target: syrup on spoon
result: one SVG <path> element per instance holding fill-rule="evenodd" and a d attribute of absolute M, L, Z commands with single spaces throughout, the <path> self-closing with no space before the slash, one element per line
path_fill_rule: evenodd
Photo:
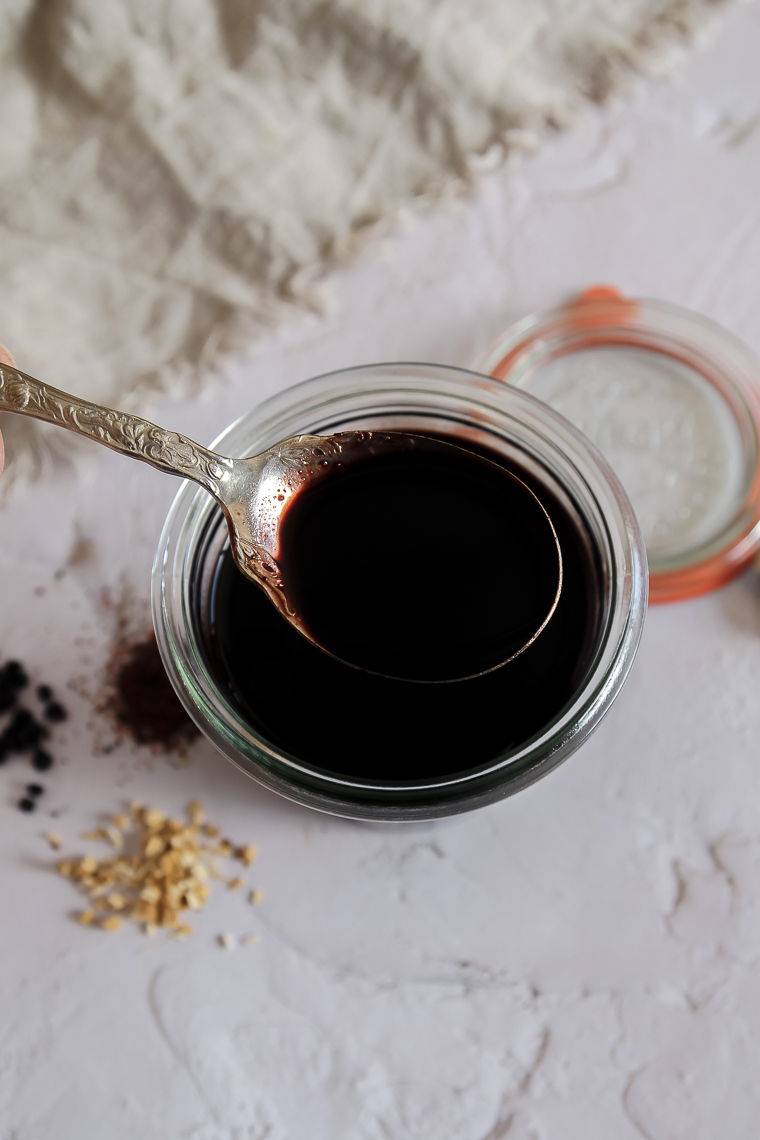
<path fill-rule="evenodd" d="M 349 431 L 327 436 L 293 436 L 255 456 L 232 460 L 138 417 L 96 405 L 48 386 L 6 364 L 0 363 L 0 411 L 14 412 L 61 426 L 166 472 L 195 481 L 213 496 L 226 517 L 233 559 L 240 570 L 262 588 L 285 618 L 319 648 L 354 667 L 409 682 L 449 682 L 481 675 L 509 662 L 536 640 L 556 609 L 562 586 L 562 555 L 552 521 L 536 496 L 510 471 L 457 445 L 425 435 L 391 431 Z"/>

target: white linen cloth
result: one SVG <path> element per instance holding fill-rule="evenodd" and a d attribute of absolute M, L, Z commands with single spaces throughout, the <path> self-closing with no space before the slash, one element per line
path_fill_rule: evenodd
<path fill-rule="evenodd" d="M 714 0 L 260 0 L 7 0 L 0 13 L 0 335 L 26 372 L 100 402 L 146 409 L 145 390 L 188 374 L 187 365 L 204 361 L 238 329 L 248 336 L 296 303 L 315 303 L 313 282 L 326 265 L 349 258 L 382 223 L 469 185 L 479 168 L 497 163 L 511 150 L 535 146 L 545 131 L 564 126 L 585 100 L 601 101 L 634 70 L 653 65 L 698 25 Z M 66 446 L 65 434 L 5 416 L 9 466 L 0 491 L 34 468 L 48 445 Z"/>

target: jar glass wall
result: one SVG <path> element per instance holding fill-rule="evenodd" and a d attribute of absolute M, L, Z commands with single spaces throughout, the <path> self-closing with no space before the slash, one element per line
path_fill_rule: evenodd
<path fill-rule="evenodd" d="M 233 458 L 257 453 L 290 436 L 360 429 L 416 431 L 440 435 L 486 451 L 523 471 L 560 506 L 586 544 L 595 574 L 593 616 L 568 700 L 530 737 L 473 765 L 479 729 L 477 721 L 467 725 L 459 762 L 439 776 L 405 779 L 362 778 L 330 768 L 329 743 L 318 766 L 277 744 L 247 718 L 218 668 L 210 609 L 214 575 L 226 548 L 226 526 L 214 500 L 191 484 L 183 485 L 170 511 L 158 546 L 153 575 L 153 616 L 161 654 L 175 690 L 200 729 L 223 754 L 246 773 L 273 790 L 307 806 L 354 818 L 397 820 L 434 818 L 476 808 L 526 787 L 568 758 L 598 723 L 621 688 L 635 656 L 646 610 L 647 570 L 641 535 L 626 495 L 606 462 L 585 437 L 546 405 L 528 395 L 483 376 L 458 369 L 424 364 L 390 364 L 349 369 L 308 380 L 262 403 L 222 433 L 213 446 Z M 340 721 L 314 725 L 314 733 L 340 733 Z M 467 582 L 467 550 L 462 550 L 462 583 Z"/>

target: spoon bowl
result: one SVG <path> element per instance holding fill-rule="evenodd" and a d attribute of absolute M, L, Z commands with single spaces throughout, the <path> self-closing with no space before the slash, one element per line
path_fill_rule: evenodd
<path fill-rule="evenodd" d="M 465 680 L 500 667 L 532 645 L 554 613 L 562 588 L 562 554 L 551 519 L 533 492 L 517 477 L 491 461 L 441 439 L 403 432 L 350 431 L 328 436 L 301 435 L 284 440 L 258 455 L 233 460 L 136 416 L 99 406 L 48 386 L 11 366 L 0 362 L 0 409 L 56 424 L 161 470 L 196 482 L 215 498 L 227 521 L 232 556 L 238 568 L 263 589 L 284 618 L 321 649 L 349 665 L 398 680 L 432 683 Z M 435 534 L 424 526 L 428 502 L 413 502 L 418 487 L 431 496 L 430 472 L 459 480 L 473 469 L 477 496 L 483 495 L 488 476 L 508 482 L 513 515 L 507 520 L 500 564 L 473 561 L 469 552 L 479 541 L 468 517 L 446 517 Z M 362 537 L 362 509 L 354 519 L 352 531 L 342 516 L 323 512 L 318 528 L 297 526 L 300 502 L 328 488 L 347 488 L 355 501 L 357 489 L 381 464 L 393 470 L 397 495 L 395 510 L 374 550 L 369 550 Z M 447 593 L 466 591 L 473 602 L 463 627 L 451 632 L 444 621 Z M 438 555 L 427 557 L 428 573 L 411 575 L 406 550 L 414 543 L 424 554 L 438 543 Z M 371 578 L 372 605 L 368 608 L 366 584 Z M 388 593 L 385 582 L 404 587 Z"/>

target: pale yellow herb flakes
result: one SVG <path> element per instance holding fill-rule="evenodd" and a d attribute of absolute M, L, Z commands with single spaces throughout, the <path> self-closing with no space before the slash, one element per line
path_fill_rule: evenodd
<path fill-rule="evenodd" d="M 252 845 L 236 847 L 227 839 L 208 844 L 201 842 L 202 837 L 217 839 L 219 829 L 205 823 L 202 805 L 197 800 L 188 806 L 188 823 L 168 818 L 165 813 L 133 801 L 129 815 L 123 813 L 113 816 L 111 826 L 87 833 L 86 839 L 109 841 L 119 854 L 100 861 L 91 853 L 77 859 L 60 859 L 57 864 L 59 873 L 75 882 L 90 897 L 93 908 L 80 913 L 79 922 L 89 926 L 95 921 L 96 911 L 106 912 L 98 924 L 106 931 L 117 931 L 125 919 L 141 924 L 146 934 L 153 934 L 160 928 L 170 929 L 174 936 L 181 939 L 190 935 L 194 929 L 182 919 L 187 911 L 200 911 L 210 896 L 209 877 L 225 881 L 232 890 L 244 885 L 241 877 L 229 879 L 215 866 L 215 857 L 234 857 L 249 867 L 258 850 Z M 134 854 L 126 853 L 124 832 L 134 835 Z M 233 935 L 219 938 L 229 950 L 238 944 Z"/>
<path fill-rule="evenodd" d="M 235 853 L 235 857 L 247 867 L 250 867 L 253 863 L 258 853 L 258 848 L 254 845 L 251 844 L 238 848 Z"/>
<path fill-rule="evenodd" d="M 107 838 L 108 838 L 114 848 L 119 849 L 123 848 L 124 844 L 124 838 L 122 832 L 117 828 L 112 826 L 106 829 Z"/>
<path fill-rule="evenodd" d="M 164 849 L 164 841 L 160 836 L 156 835 L 148 839 L 147 843 L 145 844 L 144 851 L 145 856 L 149 858 L 161 854 Z"/>
<path fill-rule="evenodd" d="M 187 813 L 192 824 L 199 825 L 204 824 L 205 816 L 201 803 L 198 801 L 192 801 L 188 806 Z"/>

